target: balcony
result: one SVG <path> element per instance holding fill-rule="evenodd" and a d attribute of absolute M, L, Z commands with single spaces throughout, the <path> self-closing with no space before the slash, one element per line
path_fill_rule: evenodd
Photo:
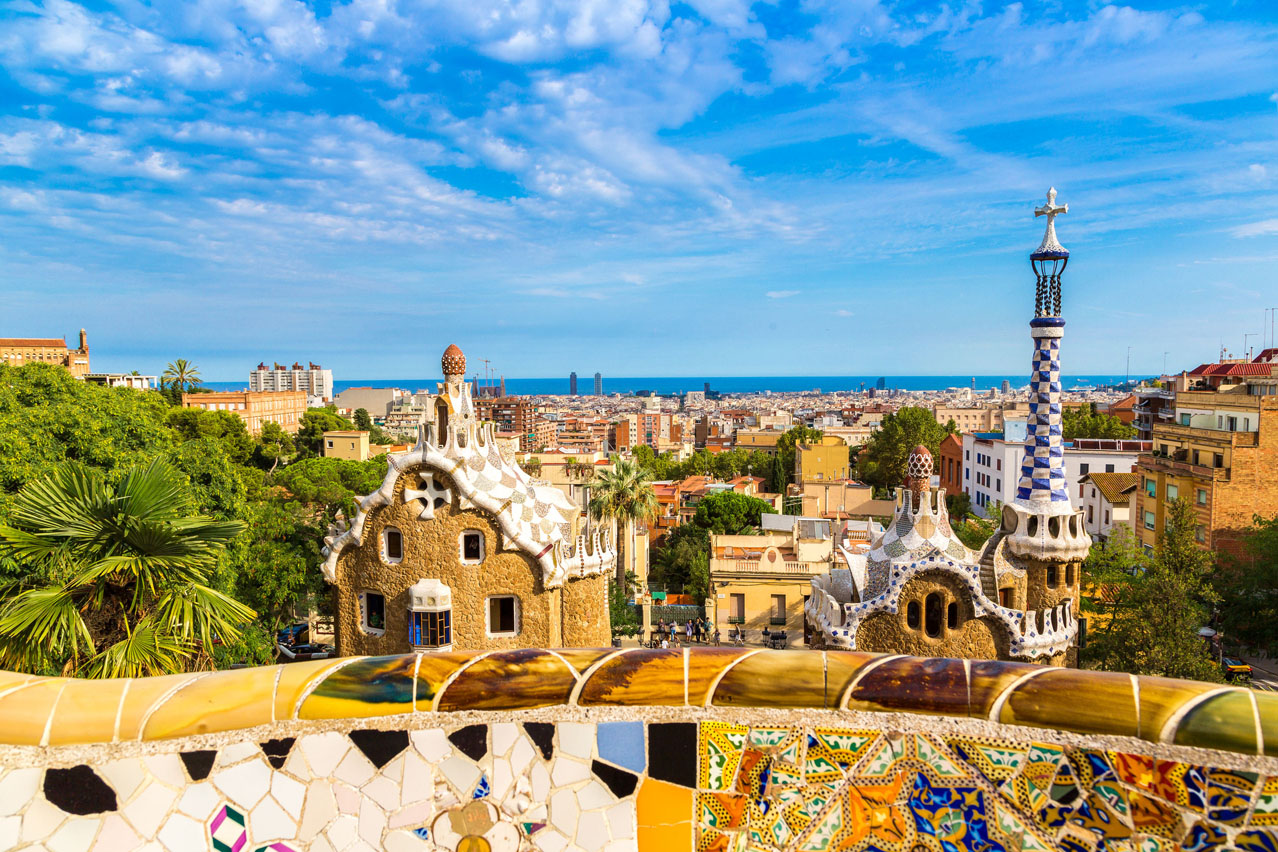
<path fill-rule="evenodd" d="M 1151 471 L 1160 471 L 1188 475 L 1210 480 L 1227 481 L 1231 478 L 1229 468 L 1214 468 L 1210 466 L 1193 464 L 1186 461 L 1177 460 L 1171 457 L 1153 454 L 1143 454 L 1138 457 L 1138 464 L 1140 468 Z"/>
<path fill-rule="evenodd" d="M 1237 447 L 1257 447 L 1258 433 L 1249 431 L 1231 431 L 1205 427 L 1187 426 L 1176 423 L 1157 424 L 1154 433 L 1154 440 L 1168 439 L 1173 440 L 1188 440 L 1193 439 L 1226 445 L 1231 443 Z"/>
<path fill-rule="evenodd" d="M 769 619 L 770 626 L 785 626 L 787 623 L 787 619 L 784 617 L 778 617 L 774 616 Z"/>
<path fill-rule="evenodd" d="M 799 574 L 810 575 L 824 573 L 829 567 L 826 563 L 787 561 L 772 563 L 766 563 L 756 559 L 738 559 L 730 557 L 711 559 L 711 573 L 723 572 L 751 574 Z"/>
<path fill-rule="evenodd" d="M 745 623 L 745 617 L 740 615 L 734 616 L 730 614 L 727 618 L 727 623 L 731 625 L 740 625 Z"/>

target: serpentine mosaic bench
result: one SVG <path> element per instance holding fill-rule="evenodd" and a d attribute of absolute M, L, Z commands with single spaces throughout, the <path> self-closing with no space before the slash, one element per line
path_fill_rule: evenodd
<path fill-rule="evenodd" d="M 392 852 L 542 850 L 697 852 L 1047 850 L 1278 850 L 1278 696 L 1225 686 L 998 662 L 911 658 L 850 652 L 794 652 L 699 648 L 676 650 L 533 650 L 347 658 L 254 669 L 118 681 L 82 681 L 0 673 L 0 849 L 148 849 L 287 852 L 386 849 Z"/>

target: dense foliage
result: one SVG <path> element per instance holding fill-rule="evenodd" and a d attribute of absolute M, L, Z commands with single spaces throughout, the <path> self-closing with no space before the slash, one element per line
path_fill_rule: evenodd
<path fill-rule="evenodd" d="M 652 555 L 651 580 L 668 591 L 690 594 L 700 605 L 709 591 L 710 537 L 711 533 L 737 535 L 758 533 L 762 514 L 775 513 L 774 507 L 765 501 L 733 491 L 724 491 L 706 496 L 699 504 L 692 521 L 675 528 Z"/>
<path fill-rule="evenodd" d="M 1256 515 L 1244 541 L 1244 554 L 1240 557 L 1223 557 L 1216 583 L 1221 596 L 1222 627 L 1226 638 L 1254 648 L 1267 650 L 1271 656 L 1278 654 L 1278 517 L 1266 518 Z"/>
<path fill-rule="evenodd" d="M 1079 407 L 1066 407 L 1062 413 L 1063 435 L 1065 440 L 1086 438 L 1122 439 L 1133 438 L 1137 433 L 1135 427 L 1125 424 L 1114 415 L 1098 412 L 1093 402 Z"/>
<path fill-rule="evenodd" d="M 338 511 L 353 511 L 353 498 L 377 488 L 385 472 L 384 459 L 361 463 L 316 457 L 289 464 L 297 453 L 291 436 L 269 423 L 255 439 L 233 413 L 174 408 L 167 394 L 123 388 L 108 388 L 75 380 L 64 369 L 43 365 L 0 366 L 0 525 L 16 529 L 21 489 L 51 477 L 68 465 L 82 478 L 98 477 L 102 488 L 119 488 L 132 469 L 145 469 L 155 463 L 166 464 L 181 487 L 179 496 L 185 515 L 235 525 L 236 532 L 198 567 L 208 588 L 258 613 L 220 634 L 213 651 L 177 656 L 184 668 L 270 660 L 272 631 L 312 606 L 324 612 L 330 600 L 318 568 L 323 534 Z M 76 573 L 69 565 L 53 570 L 50 560 L 10 549 L 0 553 L 0 581 L 30 588 L 53 581 L 68 584 Z M 45 660 L 48 666 L 78 660 L 77 672 L 90 673 L 83 647 L 65 646 L 65 658 Z M 320 410 L 307 419 L 313 427 L 336 417 L 336 429 L 350 426 L 332 411 Z M 175 363 L 176 382 L 192 382 L 193 365 Z"/>
<path fill-rule="evenodd" d="M 773 456 L 763 451 L 750 451 L 739 449 L 716 453 L 702 449 L 695 452 L 685 461 L 677 461 L 671 453 L 655 453 L 653 449 L 645 445 L 638 445 L 633 450 L 634 459 L 649 471 L 652 481 L 680 480 L 693 475 L 711 476 L 724 481 L 743 475 L 759 476 L 770 482 L 774 463 Z"/>
<path fill-rule="evenodd" d="M 943 425 L 938 423 L 930 410 L 922 407 L 907 406 L 885 416 L 879 430 L 873 434 L 857 456 L 857 478 L 878 488 L 896 488 L 904 482 L 908 455 L 920 443 L 928 448 L 934 459 L 938 457 L 940 444 L 947 435 L 957 433 L 957 428 L 952 420 Z"/>

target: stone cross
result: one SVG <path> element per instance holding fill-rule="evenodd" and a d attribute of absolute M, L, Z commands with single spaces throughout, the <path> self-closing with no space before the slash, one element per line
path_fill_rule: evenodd
<path fill-rule="evenodd" d="M 1057 193 L 1053 186 L 1047 193 L 1047 205 L 1035 208 L 1035 216 L 1047 216 L 1047 225 L 1045 235 L 1039 251 L 1060 251 L 1064 249 L 1057 240 L 1054 228 L 1054 217 L 1068 212 L 1068 204 L 1062 205 L 1055 205 Z"/>

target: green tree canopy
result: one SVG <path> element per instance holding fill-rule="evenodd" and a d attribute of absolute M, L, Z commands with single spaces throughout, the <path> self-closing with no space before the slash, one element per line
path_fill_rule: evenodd
<path fill-rule="evenodd" d="M 1197 519 L 1193 506 L 1184 497 L 1170 503 L 1163 533 L 1154 558 L 1143 566 L 1145 570 L 1124 581 L 1111 583 L 1112 607 L 1110 621 L 1095 631 L 1082 659 L 1098 668 L 1140 674 L 1213 681 L 1221 680 L 1221 672 L 1197 632 L 1210 621 L 1210 609 L 1217 599 L 1210 580 L 1213 563 L 1212 556 L 1198 547 L 1195 538 Z M 1111 562 L 1092 563 L 1087 569 L 1098 572 L 1087 580 L 1122 579 L 1114 576 L 1142 566 L 1117 564 L 1120 554 Z"/>
<path fill-rule="evenodd" d="M 1278 516 L 1267 518 L 1257 515 L 1253 519 L 1253 525 L 1244 538 L 1245 555 L 1238 557 L 1226 557 L 1223 561 L 1219 584 L 1222 598 L 1222 619 L 1226 636 L 1232 641 L 1278 653 Z"/>
<path fill-rule="evenodd" d="M 250 461 L 255 448 L 255 439 L 248 433 L 244 420 L 232 411 L 212 411 L 195 408 L 174 408 L 167 414 L 166 423 L 182 441 L 210 438 L 221 444 L 231 462 L 242 466 Z"/>
<path fill-rule="evenodd" d="M 759 529 L 762 514 L 777 514 L 773 505 L 763 500 L 734 491 L 725 490 L 708 495 L 698 504 L 693 523 L 713 533 L 734 535 L 751 534 Z"/>
<path fill-rule="evenodd" d="M 1122 439 L 1135 437 L 1137 431 L 1135 427 L 1125 424 L 1115 416 L 1097 411 L 1094 402 L 1082 406 L 1065 408 L 1062 414 L 1063 437 L 1066 441 L 1081 438 Z"/>
<path fill-rule="evenodd" d="M 302 458 L 323 456 L 323 435 L 324 431 L 351 430 L 355 427 L 350 421 L 337 414 L 336 406 L 308 409 L 302 416 L 299 431 L 295 439 L 295 447 Z"/>
<path fill-rule="evenodd" d="M 939 445 L 947 435 L 957 433 L 957 428 L 952 420 L 943 425 L 939 424 L 930 409 L 914 406 L 907 406 L 884 417 L 880 429 L 872 435 L 858 457 L 858 477 L 869 484 L 882 488 L 896 488 L 904 482 L 908 457 L 913 448 L 921 444 L 927 447 L 935 459 L 939 456 Z"/>
<path fill-rule="evenodd" d="M 92 677 L 132 677 L 176 672 L 209 665 L 215 641 L 233 642 L 256 613 L 208 584 L 220 553 L 243 529 L 242 524 L 193 515 L 194 503 L 184 479 L 167 464 L 158 461 L 128 470 L 114 485 L 99 471 L 77 464 L 64 465 L 50 475 L 25 486 L 14 503 L 11 526 L 0 526 L 0 550 L 26 568 L 25 579 L 12 584 L 0 612 L 0 667 L 42 674 L 55 670 Z"/>
<path fill-rule="evenodd" d="M 347 518 L 353 518 L 357 508 L 354 498 L 372 493 L 381 486 L 387 472 L 386 461 L 374 459 L 363 462 L 333 458 L 313 458 L 296 462 L 278 471 L 274 478 L 276 484 L 286 489 L 295 499 L 314 506 L 320 514 L 322 527 L 326 527 L 335 519 L 337 511 L 341 510 Z"/>

